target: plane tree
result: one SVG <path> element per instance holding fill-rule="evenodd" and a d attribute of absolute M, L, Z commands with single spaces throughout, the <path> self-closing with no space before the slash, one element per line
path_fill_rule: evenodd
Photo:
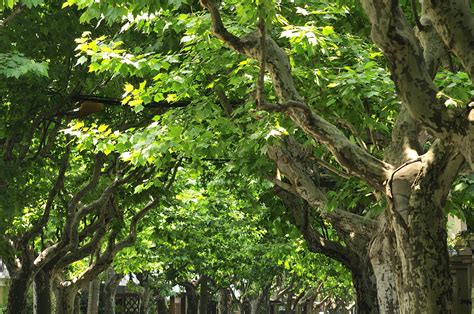
<path fill-rule="evenodd" d="M 106 89 L 95 89 L 103 104 L 129 104 L 141 118 L 150 110 L 164 110 L 164 105 L 185 106 L 193 127 L 184 120 L 169 129 L 187 159 L 211 151 L 210 158 L 226 158 L 245 165 L 245 169 L 268 179 L 277 187 L 276 192 L 288 208 L 293 209 L 293 219 L 311 248 L 341 262 L 351 270 L 361 313 L 422 311 L 445 312 L 451 308 L 451 284 L 446 243 L 446 211 L 452 183 L 472 165 L 472 59 L 472 15 L 467 0 L 447 3 L 422 1 L 421 9 L 403 7 L 396 1 L 361 1 L 362 5 L 349 1 L 327 3 L 228 1 L 220 3 L 204 0 L 200 3 L 180 1 L 148 2 L 70 0 L 63 7 L 76 6 L 82 15 L 81 20 L 99 26 L 106 24 L 121 30 L 105 35 L 92 30 L 78 38 L 78 63 L 86 65 L 90 75 L 111 75 L 115 91 L 109 94 Z M 321 221 L 331 223 L 335 237 L 327 236 L 313 227 Z M 229 146 L 209 144 L 210 138 L 226 142 Z M 140 161 L 141 153 L 123 156 Z M 91 100 L 91 95 L 79 95 L 84 100 Z M 407 18 L 408 11 L 421 12 Z M 111 94 L 121 99 L 102 98 Z M 369 31 L 375 45 L 370 44 Z"/>
<path fill-rule="evenodd" d="M 279 187 L 304 199 L 337 229 L 348 246 L 335 248 L 332 252 L 361 274 L 366 287 L 377 287 L 377 296 L 368 296 L 360 310 L 368 312 L 425 309 L 432 311 L 447 311 L 451 305 L 451 290 L 446 241 L 445 205 L 453 182 L 466 165 L 472 164 L 472 132 L 470 94 L 466 91 L 472 83 L 472 15 L 467 0 L 448 3 L 423 2 L 418 16 L 408 17 L 397 1 L 362 1 L 363 12 L 356 3 L 315 4 L 262 1 L 256 6 L 252 1 L 200 2 L 206 11 L 201 11 L 194 3 L 190 5 L 172 1 L 161 6 L 154 16 L 137 14 L 127 18 L 126 26 L 150 34 L 167 34 L 171 20 L 174 33 L 181 34 L 179 54 L 162 55 L 161 63 L 175 58 L 174 64 L 161 71 L 135 99 L 134 105 L 146 105 L 150 98 L 174 100 L 191 99 L 218 99 L 227 113 L 234 114 L 233 100 L 245 98 L 257 106 L 241 106 L 238 111 L 258 120 L 267 112 L 280 122 L 279 140 L 273 141 L 265 149 L 278 166 L 280 173 L 273 181 Z M 329 206 L 328 188 L 316 179 L 321 164 L 344 178 L 354 178 L 360 194 L 368 195 L 384 209 L 378 216 L 369 216 L 370 206 Z M 107 1 L 95 4 L 78 0 L 77 4 L 91 20 L 99 16 L 109 5 Z M 123 1 L 118 7 L 137 12 L 155 12 L 153 5 L 146 3 L 134 4 Z M 461 81 L 463 97 L 457 98 L 440 77 Z M 112 68 L 109 62 L 92 57 L 94 69 L 99 71 Z M 380 50 L 368 44 L 368 28 L 370 23 L 372 40 Z M 94 56 L 94 47 L 83 45 L 84 51 Z M 348 248 L 359 254 L 342 253 Z M 359 93 L 361 85 L 367 88 L 367 92 Z M 201 92 L 206 87 L 213 97 Z M 395 85 L 386 84 L 389 76 Z"/>

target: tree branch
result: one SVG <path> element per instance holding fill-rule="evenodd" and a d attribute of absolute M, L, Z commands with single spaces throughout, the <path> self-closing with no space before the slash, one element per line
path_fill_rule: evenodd
<path fill-rule="evenodd" d="M 217 6 L 214 1 L 206 0 L 201 0 L 201 5 L 206 8 L 209 12 L 212 18 L 212 31 L 216 36 L 235 50 L 241 53 L 243 53 L 244 44 L 240 38 L 228 32 L 224 25 L 220 16 L 220 13 Z"/>
<path fill-rule="evenodd" d="M 273 86 L 281 104 L 263 104 L 262 108 L 271 111 L 279 111 L 287 113 L 290 118 L 312 138 L 326 145 L 343 167 L 372 185 L 377 189 L 383 191 L 383 183 L 386 178 L 386 174 L 391 166 L 379 160 L 360 147 L 349 141 L 339 129 L 319 116 L 311 112 L 308 106 L 304 103 L 295 86 L 291 74 L 291 67 L 287 55 L 271 37 L 265 36 L 265 43 L 262 47 L 262 37 L 258 32 L 253 32 L 241 38 L 231 35 L 224 26 L 217 6 L 213 0 L 201 0 L 201 4 L 209 10 L 213 26 L 212 30 L 215 36 L 219 38 L 236 51 L 251 58 L 258 60 L 262 58 L 262 48 L 266 49 L 266 65 L 273 81 Z"/>
<path fill-rule="evenodd" d="M 69 163 L 70 149 L 72 145 L 68 144 L 60 162 L 59 171 L 58 175 L 53 186 L 49 192 L 46 202 L 43 214 L 35 223 L 34 221 L 32 228 L 28 231 L 24 233 L 19 242 L 19 247 L 25 247 L 30 240 L 41 232 L 49 220 L 51 210 L 54 200 L 56 196 L 59 192 L 64 182 L 66 171 Z"/>
<path fill-rule="evenodd" d="M 372 39 L 383 51 L 390 64 L 392 76 L 397 88 L 398 94 L 414 118 L 422 123 L 439 137 L 444 138 L 454 133 L 461 135 L 466 133 L 466 119 L 457 115 L 454 109 L 448 109 L 444 104 L 445 99 L 437 97 L 438 90 L 432 80 L 424 59 L 423 52 L 416 39 L 413 31 L 406 19 L 396 0 L 361 0 L 362 4 L 372 24 Z"/>
<path fill-rule="evenodd" d="M 303 235 L 308 245 L 309 249 L 313 252 L 321 253 L 336 260 L 349 267 L 351 264 L 351 255 L 347 248 L 336 242 L 331 241 L 322 236 L 318 231 L 314 229 L 310 222 L 310 216 L 311 206 L 304 200 L 285 191 L 280 188 L 276 188 L 275 191 L 287 209 L 292 213 L 295 226 L 298 228 Z"/>
<path fill-rule="evenodd" d="M 460 60 L 464 68 L 469 75 L 473 83 L 474 81 L 474 18 L 471 9 L 469 0 L 432 1 L 424 0 L 423 4 L 429 17 L 433 21 L 433 25 L 440 36 L 446 45 Z"/>
<path fill-rule="evenodd" d="M 269 147 L 268 152 L 269 156 L 277 163 L 278 168 L 292 184 L 287 184 L 283 185 L 279 184 L 282 188 L 291 192 L 295 191 L 314 208 L 324 208 L 327 202 L 326 196 L 319 186 L 319 175 L 318 170 L 308 163 L 309 158 L 306 157 L 307 152 L 293 139 L 289 137 L 285 140 L 284 145 Z M 348 236 L 353 232 L 359 237 L 363 237 L 366 239 L 372 234 L 375 228 L 375 222 L 364 217 L 340 209 L 336 209 L 332 211 L 320 211 L 321 215 L 328 220 L 341 231 Z"/>

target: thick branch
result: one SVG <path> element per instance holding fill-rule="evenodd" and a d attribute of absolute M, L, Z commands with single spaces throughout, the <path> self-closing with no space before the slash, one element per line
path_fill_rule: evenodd
<path fill-rule="evenodd" d="M 392 131 L 392 139 L 391 143 L 384 153 L 385 159 L 393 165 L 397 167 L 409 160 L 413 160 L 423 153 L 423 149 L 418 141 L 418 136 L 420 129 L 415 120 L 410 115 L 405 107 L 402 107 L 396 121 Z"/>
<path fill-rule="evenodd" d="M 205 0 L 201 0 L 201 5 L 208 9 L 212 17 L 212 29 L 214 34 L 220 39 L 226 43 L 235 50 L 241 53 L 243 53 L 244 44 L 239 37 L 236 36 L 227 31 L 227 30 L 223 24 L 217 5 L 213 1 Z"/>
<path fill-rule="evenodd" d="M 432 21 L 437 32 L 441 37 L 446 45 L 460 60 L 466 72 L 470 75 L 471 81 L 474 81 L 474 18 L 471 12 L 470 4 L 470 0 L 456 0 L 434 1 L 424 0 L 423 5 Z"/>
<path fill-rule="evenodd" d="M 278 105 L 263 105 L 263 109 L 282 111 L 286 112 L 298 126 L 302 128 L 309 136 L 326 145 L 343 167 L 369 183 L 379 190 L 383 190 L 383 183 L 386 178 L 386 172 L 390 169 L 390 165 L 386 164 L 372 156 L 365 150 L 349 141 L 339 129 L 319 116 L 311 112 L 308 106 L 302 102 L 302 98 L 297 91 L 291 75 L 291 68 L 287 55 L 272 38 L 266 36 L 265 46 L 261 42 L 262 36 L 257 32 L 253 32 L 242 38 L 238 38 L 227 31 L 224 26 L 216 4 L 210 0 L 201 0 L 202 5 L 209 10 L 213 25 L 213 33 L 231 48 L 240 53 L 256 60 L 261 59 L 263 45 L 266 50 L 266 67 L 271 75 L 275 91 L 282 104 Z"/>
<path fill-rule="evenodd" d="M 393 79 L 397 87 L 398 94 L 414 118 L 422 123 L 439 137 L 444 138 L 453 133 L 466 134 L 466 123 L 464 115 L 454 119 L 455 114 L 444 106 L 445 99 L 437 97 L 437 89 L 432 80 L 424 59 L 423 52 L 416 39 L 413 30 L 407 21 L 396 0 L 361 0 L 364 8 L 372 24 L 372 39 L 384 52 L 389 62 Z"/>
<path fill-rule="evenodd" d="M 88 193 L 97 186 L 101 174 L 101 170 L 103 163 L 103 158 L 100 156 L 96 156 L 94 164 L 93 172 L 90 179 L 72 198 L 69 202 L 68 207 L 70 209 L 75 209 L 77 205 L 85 196 Z M 71 211 L 74 212 L 74 210 Z"/>
<path fill-rule="evenodd" d="M 297 142 L 290 138 L 285 140 L 284 145 L 270 147 L 268 150 L 269 157 L 276 161 L 278 168 L 291 183 L 291 185 L 285 184 L 279 186 L 288 191 L 293 193 L 295 192 L 304 199 L 314 208 L 319 208 L 324 207 L 327 201 L 324 193 L 319 186 L 319 174 L 317 168 L 315 168 L 307 161 L 310 159 L 305 156 L 307 153 Z M 353 232 L 359 237 L 369 238 L 375 227 L 375 222 L 367 218 L 338 209 L 329 212 L 321 210 L 321 215 L 326 218 L 339 230 L 348 236 Z M 289 186 L 288 190 L 285 185 Z"/>
<path fill-rule="evenodd" d="M 338 261 L 347 266 L 351 265 L 351 257 L 349 251 L 339 243 L 328 240 L 317 231 L 313 227 L 310 222 L 310 216 L 311 206 L 305 201 L 299 197 L 287 192 L 280 188 L 276 188 L 276 193 L 283 202 L 285 206 L 293 215 L 293 220 L 295 225 L 300 231 L 304 237 L 308 245 L 309 249 L 313 252 L 321 253 Z"/>

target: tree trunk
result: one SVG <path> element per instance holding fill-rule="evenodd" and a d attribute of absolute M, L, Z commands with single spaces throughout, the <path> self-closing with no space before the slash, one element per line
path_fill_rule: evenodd
<path fill-rule="evenodd" d="M 94 279 L 89 283 L 88 298 L 87 314 L 98 314 L 99 306 L 100 283 L 100 279 Z"/>
<path fill-rule="evenodd" d="M 74 300 L 74 314 L 81 314 L 81 297 L 80 293 L 77 293 L 77 291 Z"/>
<path fill-rule="evenodd" d="M 63 314 L 75 313 L 75 309 L 76 297 L 77 292 L 75 289 L 71 289 L 67 287 L 58 287 L 57 292 L 56 309 L 57 313 Z"/>
<path fill-rule="evenodd" d="M 27 292 L 29 285 L 29 278 L 28 274 L 24 274 L 23 272 L 19 272 L 18 274 L 12 277 L 9 289 L 8 296 L 8 301 L 6 313 L 9 314 L 27 314 Z"/>
<path fill-rule="evenodd" d="M 219 291 L 219 297 L 218 306 L 219 314 L 229 314 L 229 301 L 230 297 L 229 292 L 228 290 L 224 288 L 220 288 Z"/>
<path fill-rule="evenodd" d="M 115 274 L 113 270 L 113 269 L 109 271 L 108 275 L 109 277 L 104 287 L 104 314 L 115 314 L 115 299 L 117 287 L 119 286 L 120 282 L 123 277 L 123 275 Z"/>
<path fill-rule="evenodd" d="M 377 298 L 377 286 L 376 279 L 370 265 L 368 260 L 366 265 L 362 265 L 358 270 L 352 269 L 351 273 L 354 287 L 356 292 L 356 299 L 357 313 L 380 313 L 384 313 L 389 314 L 394 312 L 382 310 L 380 303 Z"/>
<path fill-rule="evenodd" d="M 370 263 L 372 266 L 376 280 L 377 292 L 377 297 L 380 311 L 383 313 L 399 313 L 398 295 L 396 289 L 396 279 L 397 265 L 399 264 L 399 260 L 396 254 L 396 248 L 393 241 L 393 232 L 391 232 L 390 227 L 385 220 L 385 216 L 380 216 L 380 230 L 371 245 L 369 254 L 370 256 Z"/>
<path fill-rule="evenodd" d="M 296 306 L 294 307 L 293 308 L 293 303 L 294 293 L 290 292 L 289 292 L 287 297 L 286 304 L 286 314 L 296 314 L 295 310 Z"/>
<path fill-rule="evenodd" d="M 259 298 L 250 300 L 250 314 L 257 314 L 258 312 L 259 304 L 258 299 Z"/>
<path fill-rule="evenodd" d="M 199 307 L 199 314 L 207 314 L 208 305 L 209 299 L 209 294 L 208 279 L 209 278 L 205 277 L 201 280 L 200 286 L 200 290 Z"/>
<path fill-rule="evenodd" d="M 184 285 L 186 292 L 186 296 L 187 314 L 198 314 L 198 299 L 196 293 L 196 289 L 192 283 L 188 282 L 184 284 Z"/>
<path fill-rule="evenodd" d="M 164 296 L 158 295 L 157 298 L 157 306 L 158 314 L 168 314 L 168 308 L 166 304 L 166 300 Z"/>
<path fill-rule="evenodd" d="M 449 259 L 447 247 L 446 216 L 444 208 L 448 192 L 455 175 L 464 160 L 440 142 L 433 144 L 426 156 L 404 164 L 393 174 L 388 186 L 389 203 L 386 211 L 388 232 L 383 235 L 395 249 L 395 258 L 391 259 L 392 270 L 395 274 L 396 287 L 401 313 L 423 312 L 428 313 L 450 313 L 452 309 L 452 282 L 449 265 Z"/>
<path fill-rule="evenodd" d="M 399 268 L 398 277 L 396 281 L 401 313 L 413 313 L 413 309 L 423 309 L 428 313 L 447 313 L 451 310 L 452 294 L 452 282 L 449 265 L 449 258 L 447 248 L 446 220 L 442 209 L 426 204 L 426 208 L 413 208 L 413 214 L 408 216 L 408 225 L 413 227 L 406 230 L 400 225 L 396 225 L 394 229 L 397 236 L 397 249 L 401 262 Z M 399 236 L 402 232 L 406 235 Z"/>
<path fill-rule="evenodd" d="M 37 314 L 52 314 L 52 282 L 53 278 L 52 274 L 44 269 L 41 269 L 36 275 L 34 279 L 35 289 L 34 289 L 36 304 L 34 304 L 35 309 Z"/>
<path fill-rule="evenodd" d="M 140 310 L 140 314 L 147 314 L 149 310 L 149 307 L 151 295 L 151 288 L 148 282 L 146 282 L 143 286 L 144 289 L 141 295 Z"/>

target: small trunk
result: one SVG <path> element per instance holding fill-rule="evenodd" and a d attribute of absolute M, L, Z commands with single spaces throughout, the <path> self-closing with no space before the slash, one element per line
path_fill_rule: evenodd
<path fill-rule="evenodd" d="M 189 314 L 198 314 L 198 299 L 196 294 L 196 290 L 193 284 L 191 283 L 186 283 L 185 285 L 186 295 L 186 299 L 187 309 L 186 313 Z"/>
<path fill-rule="evenodd" d="M 398 258 L 394 255 L 395 249 L 393 241 L 393 234 L 390 230 L 390 227 L 384 222 L 382 222 L 380 227 L 381 231 L 374 239 L 370 248 L 370 263 L 372 266 L 376 280 L 377 290 L 377 296 L 380 312 L 390 314 L 399 312 L 398 298 L 396 288 L 396 266 L 398 263 Z M 359 304 L 357 304 L 357 309 L 359 309 Z"/>
<path fill-rule="evenodd" d="M 27 314 L 27 292 L 29 284 L 29 277 L 27 274 L 19 273 L 18 275 L 13 277 L 11 281 L 9 290 L 8 295 L 8 302 L 6 312 L 8 314 Z"/>
<path fill-rule="evenodd" d="M 40 270 L 36 275 L 34 279 L 35 289 L 34 288 L 35 298 L 36 304 L 33 304 L 37 314 L 48 314 L 52 313 L 52 301 L 51 297 L 52 293 L 52 279 L 53 277 L 50 271 Z"/>
<path fill-rule="evenodd" d="M 356 291 L 356 299 L 357 313 L 361 314 L 365 314 L 379 313 L 379 308 L 381 312 L 389 314 L 394 312 L 381 310 L 380 305 L 378 301 L 376 281 L 373 274 L 366 274 L 363 272 L 359 273 L 353 272 L 352 273 L 353 284 Z"/>
<path fill-rule="evenodd" d="M 259 304 L 258 299 L 254 299 L 250 301 L 250 314 L 257 314 L 258 312 Z"/>
<path fill-rule="evenodd" d="M 98 314 L 99 300 L 100 287 L 100 283 L 99 279 L 93 279 L 89 284 L 88 299 L 87 314 Z"/>
<path fill-rule="evenodd" d="M 75 298 L 74 305 L 74 314 L 81 314 L 81 309 L 80 311 L 81 303 L 81 295 L 78 293 L 77 292 L 75 296 L 74 300 Z"/>
<path fill-rule="evenodd" d="M 249 305 L 249 310 L 246 310 L 251 314 L 256 314 L 261 312 L 259 311 L 262 304 L 262 299 L 261 297 L 257 297 L 257 298 L 250 300 Z"/>
<path fill-rule="evenodd" d="M 57 313 L 63 313 L 67 314 L 71 313 L 75 313 L 76 308 L 75 307 L 77 290 L 66 287 L 58 287 L 57 292 L 56 309 Z"/>
<path fill-rule="evenodd" d="M 286 314 L 294 314 L 296 313 L 294 308 L 293 305 L 293 301 L 294 293 L 288 293 L 287 299 L 286 302 Z"/>
<path fill-rule="evenodd" d="M 114 274 L 112 270 L 109 274 L 110 277 L 106 283 L 104 289 L 104 314 L 115 314 L 115 301 L 116 291 L 119 284 L 123 276 L 121 275 Z"/>
<path fill-rule="evenodd" d="M 229 314 L 229 303 L 230 297 L 228 289 L 222 288 L 220 289 L 219 290 L 219 300 L 218 304 L 219 314 Z"/>
<path fill-rule="evenodd" d="M 139 314 L 147 314 L 149 310 L 149 307 L 151 295 L 151 289 L 149 284 L 147 282 L 143 287 L 144 289 L 141 295 L 140 310 Z"/>
<path fill-rule="evenodd" d="M 166 304 L 166 300 L 163 296 L 159 295 L 157 297 L 157 306 L 158 314 L 168 314 L 168 309 Z"/>
<path fill-rule="evenodd" d="M 207 314 L 207 311 L 209 299 L 209 293 L 208 280 L 205 276 L 201 281 L 200 288 L 199 308 L 199 313 L 202 314 Z"/>
<path fill-rule="evenodd" d="M 357 313 L 366 314 L 378 313 L 380 312 L 389 314 L 391 313 L 396 313 L 388 307 L 383 306 L 378 297 L 380 290 L 378 286 L 377 278 L 371 264 L 372 260 L 369 260 L 369 257 L 361 255 L 357 263 L 354 263 L 351 268 L 352 281 L 356 292 L 356 301 Z M 388 291 L 382 291 L 385 293 L 394 293 L 394 287 Z"/>

